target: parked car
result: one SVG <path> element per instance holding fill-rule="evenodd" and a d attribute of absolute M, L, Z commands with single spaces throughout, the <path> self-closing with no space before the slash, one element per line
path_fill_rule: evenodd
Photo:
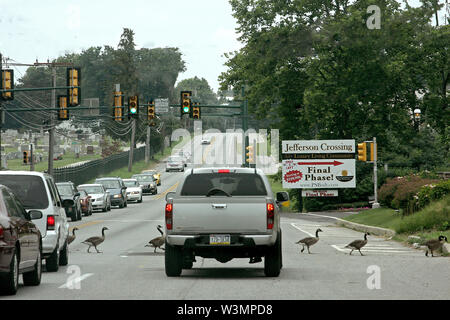
<path fill-rule="evenodd" d="M 42 238 L 38 227 L 30 220 L 42 218 L 42 212 L 35 210 L 28 212 L 25 210 L 22 204 L 9 188 L 0 184 L 0 293 L 12 294 L 16 294 L 18 288 L 19 274 L 23 274 L 23 282 L 25 286 L 35 286 L 39 285 L 41 281 L 42 265 Z"/>
<path fill-rule="evenodd" d="M 179 156 L 170 156 L 167 161 L 166 164 L 166 169 L 165 167 L 166 172 L 168 172 L 174 170 L 181 171 L 183 172 L 185 167 L 183 158 Z"/>
<path fill-rule="evenodd" d="M 78 190 L 80 194 L 79 198 L 80 200 L 81 207 L 82 213 L 86 215 L 86 216 L 91 215 L 92 215 L 93 211 L 92 202 L 92 197 L 84 190 Z"/>
<path fill-rule="evenodd" d="M 279 192 L 274 200 L 270 184 L 262 170 L 249 168 L 197 168 L 189 171 L 183 178 L 176 192 L 170 192 L 166 195 L 165 222 L 166 220 L 165 269 L 167 276 L 179 276 L 183 269 L 190 269 L 196 256 L 215 259 L 222 263 L 228 262 L 234 258 L 250 258 L 251 263 L 260 262 L 264 256 L 264 271 L 266 276 L 277 277 L 282 267 L 282 252 L 279 204 L 289 199 L 287 192 Z"/>
<path fill-rule="evenodd" d="M 126 191 L 127 187 L 124 185 L 123 180 L 119 177 L 107 177 L 103 178 L 97 178 L 95 181 L 96 184 L 102 184 L 105 189 L 110 192 L 110 202 L 112 206 L 119 206 L 120 208 L 127 207 L 127 195 Z"/>
<path fill-rule="evenodd" d="M 127 200 L 130 201 L 135 201 L 139 203 L 143 202 L 142 201 L 142 197 L 143 193 L 142 187 L 137 180 L 138 179 L 123 179 L 124 184 L 127 188 Z"/>
<path fill-rule="evenodd" d="M 84 190 L 91 197 L 92 209 L 95 210 L 101 209 L 104 212 L 111 210 L 111 206 L 110 193 L 106 190 L 102 184 L 84 184 L 77 186 L 78 190 Z"/>
<path fill-rule="evenodd" d="M 161 184 L 161 174 L 159 173 L 155 170 L 146 170 L 141 173 L 142 174 L 146 174 L 153 175 L 153 176 L 157 183 L 157 186 L 160 186 Z"/>
<path fill-rule="evenodd" d="M 156 181 L 153 175 L 141 174 L 137 174 L 132 176 L 132 178 L 136 179 L 140 185 L 141 185 L 143 194 L 149 193 L 153 194 L 157 194 L 158 190 Z"/>
<path fill-rule="evenodd" d="M 70 217 L 72 221 L 77 221 L 82 219 L 82 215 L 81 204 L 79 200 L 80 195 L 78 191 L 73 183 L 69 181 L 70 182 L 62 182 L 56 183 L 56 186 L 62 200 L 63 199 L 71 199 L 75 202 L 73 207 L 66 208 L 66 215 Z"/>
<path fill-rule="evenodd" d="M 42 237 L 42 255 L 46 260 L 46 271 L 57 271 L 60 265 L 68 265 L 69 253 L 67 246 L 67 240 L 69 225 L 65 210 L 64 208 L 73 207 L 74 203 L 72 199 L 61 200 L 52 176 L 45 173 L 29 171 L 0 171 L 0 183 L 10 188 L 17 197 L 22 203 L 25 209 L 30 212 L 36 210 L 42 212 L 42 217 L 34 220 L 35 225 L 38 227 Z"/>

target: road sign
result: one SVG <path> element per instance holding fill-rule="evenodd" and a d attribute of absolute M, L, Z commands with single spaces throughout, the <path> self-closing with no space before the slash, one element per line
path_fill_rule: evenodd
<path fill-rule="evenodd" d="M 356 188 L 356 182 L 355 159 L 312 159 L 304 160 L 291 159 L 282 161 L 282 168 L 283 188 L 306 188 L 310 189 L 329 188 Z"/>
<path fill-rule="evenodd" d="M 164 98 L 164 99 L 161 98 L 153 100 L 155 101 L 155 112 L 158 113 L 168 113 L 169 111 L 169 102 L 168 98 Z"/>
<path fill-rule="evenodd" d="M 338 190 L 302 190 L 302 196 L 305 197 L 337 197 L 338 195 Z"/>

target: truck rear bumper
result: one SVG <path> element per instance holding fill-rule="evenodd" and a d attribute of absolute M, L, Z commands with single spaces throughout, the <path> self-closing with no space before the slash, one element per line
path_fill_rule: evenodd
<path fill-rule="evenodd" d="M 223 247 L 253 246 L 268 245 L 273 245 L 276 240 L 276 233 L 272 234 L 266 235 L 232 235 L 231 240 L 231 244 L 222 246 Z M 171 245 L 193 247 L 219 247 L 216 245 L 210 245 L 208 240 L 209 235 L 166 235 L 167 242 Z"/>

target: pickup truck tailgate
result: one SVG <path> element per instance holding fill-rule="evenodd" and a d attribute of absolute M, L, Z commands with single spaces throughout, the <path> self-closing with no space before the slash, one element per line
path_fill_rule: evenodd
<path fill-rule="evenodd" d="M 190 197 L 177 198 L 173 205 L 173 231 L 176 233 L 220 233 L 224 232 L 235 233 L 263 233 L 267 232 L 267 224 L 266 201 L 265 197 L 258 196 L 256 197 Z"/>

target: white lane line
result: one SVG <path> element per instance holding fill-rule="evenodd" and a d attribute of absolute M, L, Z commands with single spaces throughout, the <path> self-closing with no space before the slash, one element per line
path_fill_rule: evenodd
<path fill-rule="evenodd" d="M 361 248 L 361 252 L 370 252 L 389 253 L 411 253 L 412 251 L 407 250 L 403 250 L 395 248 L 389 248 L 390 250 L 385 250 L 388 248 L 381 249 L 370 249 L 370 247 L 362 249 Z M 348 253 L 352 250 L 351 249 L 345 248 L 341 248 L 336 245 L 332 245 L 330 246 L 341 252 Z M 356 251 L 358 250 L 353 250 Z"/>
<path fill-rule="evenodd" d="M 291 223 L 292 226 L 297 229 L 304 233 L 308 234 L 309 236 L 313 237 L 314 235 L 304 230 L 299 227 L 294 223 Z"/>
<path fill-rule="evenodd" d="M 93 275 L 93 273 L 87 273 L 83 275 L 70 280 L 71 281 L 68 281 L 63 285 L 58 288 L 72 288 L 77 287 L 77 284 L 83 280 Z"/>
<path fill-rule="evenodd" d="M 104 220 L 101 222 L 160 222 L 165 221 L 160 219 L 156 220 L 149 220 L 141 219 L 137 219 L 131 220 L 133 219 L 127 220 L 111 220 L 107 219 L 109 220 Z"/>

